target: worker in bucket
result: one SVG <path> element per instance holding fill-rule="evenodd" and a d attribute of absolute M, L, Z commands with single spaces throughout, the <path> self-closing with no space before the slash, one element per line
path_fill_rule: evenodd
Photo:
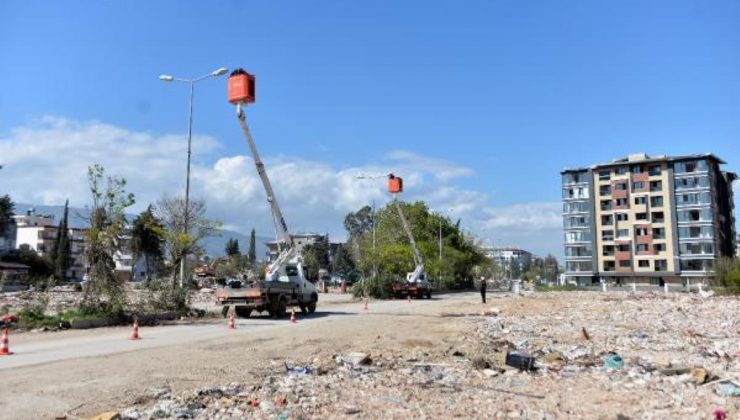
<path fill-rule="evenodd" d="M 481 279 L 480 292 L 483 304 L 487 303 L 486 302 L 486 293 L 487 283 L 484 277 Z"/>

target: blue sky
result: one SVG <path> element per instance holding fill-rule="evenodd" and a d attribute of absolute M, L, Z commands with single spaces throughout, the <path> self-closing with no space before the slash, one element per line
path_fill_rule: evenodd
<path fill-rule="evenodd" d="M 631 153 L 668 154 L 714 152 L 729 162 L 728 169 L 740 171 L 740 3 L 732 1 L 593 1 L 571 2 L 527 1 L 424 1 L 395 2 L 303 1 L 244 1 L 202 2 L 161 1 L 95 2 L 70 1 L 4 2 L 0 9 L 0 141 L 17 139 L 19 126 L 29 131 L 46 115 L 78 123 L 93 121 L 157 138 L 186 132 L 187 86 L 160 82 L 156 77 L 163 72 L 192 78 L 222 66 L 243 67 L 257 75 L 258 102 L 250 109 L 252 128 L 264 155 L 284 162 L 297 158 L 326 164 L 335 170 L 393 165 L 403 171 L 403 162 L 387 157 L 396 150 L 418 154 L 415 164 L 431 159 L 470 169 L 469 174 L 444 181 L 444 186 L 464 194 L 480 193 L 481 206 L 513 212 L 530 203 L 553 203 L 559 201 L 560 169 L 606 161 Z M 247 154 L 230 106 L 225 99 L 225 80 L 205 80 L 196 87 L 194 131 L 218 144 L 202 154 L 195 148 L 195 162 L 206 167 L 225 157 Z M 525 245 L 560 254 L 553 232 L 540 242 L 533 236 Z M 503 242 L 514 242 L 516 235 L 493 230 L 485 234 Z M 24 197 L 19 184 L 10 184 L 11 193 Z M 470 213 L 471 225 L 485 216 Z"/>

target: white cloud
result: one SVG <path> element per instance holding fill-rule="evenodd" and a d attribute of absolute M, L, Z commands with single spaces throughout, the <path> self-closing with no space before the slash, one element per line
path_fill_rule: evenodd
<path fill-rule="evenodd" d="M 483 227 L 494 229 L 513 229 L 522 230 L 560 229 L 562 225 L 562 204 L 558 202 L 535 202 L 533 203 L 519 204 L 511 205 L 506 207 L 490 208 L 485 210 L 487 217 L 483 223 Z"/>
<path fill-rule="evenodd" d="M 379 207 L 389 201 L 385 178 L 357 180 L 358 174 L 375 175 L 393 172 L 403 176 L 407 187 L 404 199 L 411 201 L 425 200 L 431 208 L 440 210 L 455 209 L 449 214 L 452 219 L 462 218 L 464 225 L 480 231 L 493 240 L 508 238 L 515 244 L 525 247 L 530 243 L 537 252 L 542 252 L 544 243 L 554 253 L 562 247 L 552 240 L 554 228 L 559 233 L 560 220 L 558 203 L 521 204 L 507 207 L 490 207 L 488 194 L 459 187 L 453 183 L 457 178 L 473 176 L 474 171 L 460 164 L 397 149 L 373 164 L 358 167 L 338 168 L 328 163 L 287 156 L 269 156 L 265 158 L 266 167 L 290 230 L 327 232 L 337 239 L 344 238 L 343 217 L 349 212 L 375 201 Z M 0 184 L 3 194 L 6 190 L 16 202 L 57 205 L 69 198 L 73 206 L 84 206 L 89 200 L 86 178 L 87 167 L 94 163 L 101 163 L 109 173 L 125 177 L 129 183 L 129 190 L 137 195 L 137 204 L 133 210 L 139 211 L 165 194 L 172 195 L 184 191 L 185 136 L 133 131 L 98 121 L 80 122 L 58 117 L 45 117 L 38 121 L 12 130 L 9 135 L 0 138 Z M 216 156 L 221 146 L 216 139 L 206 136 L 194 136 L 191 196 L 206 198 L 210 215 L 223 221 L 228 228 L 246 233 L 254 226 L 263 235 L 271 235 L 272 226 L 264 192 L 250 155 Z M 527 243 L 514 243 L 518 237 Z"/>

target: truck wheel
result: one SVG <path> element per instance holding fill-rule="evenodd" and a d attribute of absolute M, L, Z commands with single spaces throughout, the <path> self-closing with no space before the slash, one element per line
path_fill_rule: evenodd
<path fill-rule="evenodd" d="M 228 317 L 228 313 L 230 308 L 228 305 L 224 305 L 222 309 L 222 315 L 224 318 Z"/>
<path fill-rule="evenodd" d="M 238 307 L 235 307 L 236 316 L 242 318 L 249 318 L 252 312 L 252 309 L 236 306 Z"/>
<path fill-rule="evenodd" d="M 302 313 L 304 314 L 308 313 L 308 310 L 307 305 L 303 304 L 300 304 L 299 307 Z"/>
<path fill-rule="evenodd" d="M 317 300 L 318 300 L 316 296 L 312 296 L 312 298 L 311 302 L 307 305 L 307 309 L 309 313 L 314 313 L 316 310 L 317 304 Z"/>
<path fill-rule="evenodd" d="M 428 291 L 426 295 L 427 299 L 431 299 L 432 297 L 432 292 L 430 291 Z"/>
<path fill-rule="evenodd" d="M 277 305 L 276 318 L 284 318 L 286 314 L 287 310 L 287 303 L 285 299 L 280 299 Z"/>

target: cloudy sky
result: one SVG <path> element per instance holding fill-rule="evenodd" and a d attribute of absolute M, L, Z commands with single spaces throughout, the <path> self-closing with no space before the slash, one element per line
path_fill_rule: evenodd
<path fill-rule="evenodd" d="M 257 75 L 257 103 L 249 108 L 249 120 L 291 229 L 326 232 L 341 240 L 343 215 L 375 200 L 380 204 L 388 200 L 382 180 L 357 180 L 355 176 L 394 173 L 406 178 L 406 200 L 424 200 L 438 210 L 454 209 L 451 216 L 489 243 L 524 247 L 541 254 L 562 255 L 560 169 L 609 161 L 636 152 L 671 155 L 714 152 L 728 161 L 727 170 L 740 170 L 740 24 L 740 4 L 732 1 L 701 2 L 688 0 L 554 3 L 547 1 L 408 1 L 380 4 L 375 2 L 235 1 L 187 3 L 171 0 L 155 2 L 4 2 L 0 7 L 0 175 L 0 191 L 23 203 L 84 205 L 89 201 L 85 178 L 86 167 L 96 162 L 128 180 L 139 210 L 163 195 L 184 191 L 188 85 L 158 80 L 163 72 L 186 78 L 200 76 L 220 67 L 243 67 Z M 211 214 L 242 233 L 254 226 L 266 236 L 271 230 L 264 196 L 234 114 L 225 97 L 225 79 L 206 79 L 195 85 L 193 192 L 207 199 Z"/>

